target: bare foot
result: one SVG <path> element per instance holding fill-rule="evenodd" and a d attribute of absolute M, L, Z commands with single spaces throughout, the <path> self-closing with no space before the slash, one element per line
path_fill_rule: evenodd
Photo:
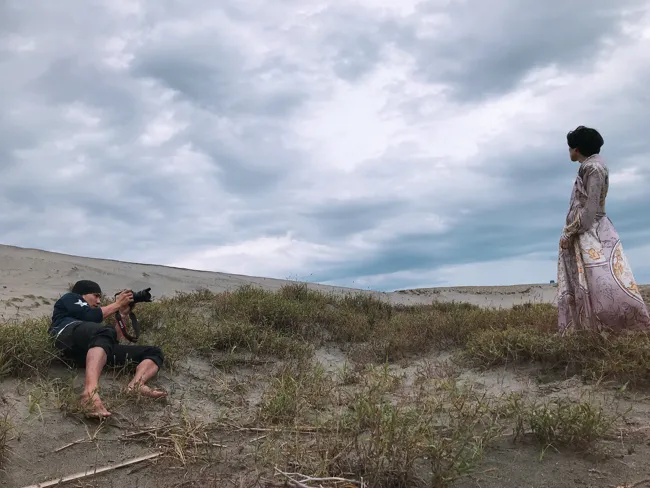
<path fill-rule="evenodd" d="M 161 398 L 167 396 L 167 392 L 160 390 L 152 390 L 149 386 L 138 383 L 130 384 L 127 389 L 128 393 L 138 393 L 144 396 L 155 398 Z"/>
<path fill-rule="evenodd" d="M 103 418 L 110 417 L 112 414 L 104 406 L 100 399 L 98 394 L 84 391 L 81 396 L 81 405 L 84 412 L 87 417 L 98 418 Z"/>

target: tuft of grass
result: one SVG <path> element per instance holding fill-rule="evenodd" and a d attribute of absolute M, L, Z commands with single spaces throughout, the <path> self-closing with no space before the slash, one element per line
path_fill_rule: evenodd
<path fill-rule="evenodd" d="M 587 402 L 574 402 L 567 400 L 558 400 L 553 402 L 532 405 L 526 416 L 527 423 L 536 439 L 541 443 L 547 446 L 562 447 L 571 447 L 581 449 L 589 448 L 595 442 L 603 438 L 610 430 L 617 418 L 606 415 L 601 407 L 595 406 Z"/>
<path fill-rule="evenodd" d="M 591 402 L 566 398 L 539 400 L 540 399 L 526 400 L 520 393 L 508 395 L 500 408 L 503 416 L 514 421 L 513 440 L 516 441 L 530 434 L 545 450 L 551 447 L 556 449 L 563 448 L 569 448 L 586 451 L 592 448 L 594 444 L 606 437 L 621 417 L 621 415 L 608 414 L 604 408 Z"/>
<path fill-rule="evenodd" d="M 269 385 L 263 395 L 258 415 L 258 421 L 274 424 L 291 424 L 303 419 L 308 420 L 309 413 L 320 412 L 330 405 L 331 400 L 329 393 L 334 384 L 326 375 L 322 366 L 304 361 L 295 361 L 282 365 L 276 373 L 271 377 Z"/>
<path fill-rule="evenodd" d="M 621 335 L 587 332 L 575 333 L 565 337 L 529 326 L 513 327 L 501 330 L 489 330 L 479 331 L 468 341 L 463 356 L 477 366 L 491 367 L 511 363 L 538 362 L 550 370 L 565 371 L 582 374 L 585 378 L 593 380 L 614 379 L 635 384 L 647 383 L 650 378 L 650 335 L 643 333 L 637 333 Z"/>
<path fill-rule="evenodd" d="M 0 377 L 17 376 L 29 373 L 33 374 L 45 371 L 54 359 L 58 358 L 59 354 L 53 346 L 53 342 L 46 332 L 50 322 L 45 318 L 30 318 L 21 322 L 13 321 L 0 325 L 2 332 L 0 336 Z"/>
<path fill-rule="evenodd" d="M 4 469 L 5 462 L 7 456 L 10 452 L 9 442 L 12 438 L 13 426 L 11 422 L 7 412 L 0 420 L 0 472 Z"/>

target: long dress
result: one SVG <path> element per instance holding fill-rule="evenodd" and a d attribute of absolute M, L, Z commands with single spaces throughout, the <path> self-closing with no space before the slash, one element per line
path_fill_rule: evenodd
<path fill-rule="evenodd" d="M 574 185 L 563 234 L 563 239 L 568 239 L 569 245 L 567 249 L 560 248 L 558 262 L 558 306 L 559 312 L 558 325 L 561 336 L 576 330 L 614 331 L 637 330 L 650 331 L 650 317 L 623 249 L 618 233 L 605 211 L 605 203 L 609 185 L 609 173 L 606 163 L 600 155 L 593 155 L 581 163 Z"/>

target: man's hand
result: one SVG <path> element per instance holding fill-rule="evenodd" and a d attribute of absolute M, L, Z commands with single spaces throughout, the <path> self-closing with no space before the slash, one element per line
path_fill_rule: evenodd
<path fill-rule="evenodd" d="M 133 300 L 133 292 L 130 290 L 125 290 L 118 295 L 115 302 L 118 306 L 120 311 L 125 311 L 127 314 L 130 308 L 130 305 Z"/>
<path fill-rule="evenodd" d="M 116 296 L 115 302 L 105 306 L 101 307 L 102 315 L 104 318 L 117 312 L 123 312 L 128 315 L 133 298 L 133 291 L 127 290 L 122 292 Z"/>

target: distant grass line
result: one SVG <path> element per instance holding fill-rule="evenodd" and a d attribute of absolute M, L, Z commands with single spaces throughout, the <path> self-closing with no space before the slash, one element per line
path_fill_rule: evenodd
<path fill-rule="evenodd" d="M 326 343 L 337 343 L 352 353 L 358 362 L 390 362 L 438 349 L 461 349 L 463 358 L 473 365 L 488 367 L 510 363 L 539 362 L 550 369 L 563 370 L 570 369 L 591 377 L 613 377 L 634 383 L 648 381 L 650 364 L 650 335 L 642 333 L 617 336 L 584 333 L 562 338 L 556 335 L 557 309 L 550 304 L 527 304 L 505 309 L 486 309 L 464 303 L 438 303 L 410 306 L 391 305 L 361 293 L 352 293 L 344 296 L 313 291 L 303 284 L 288 284 L 275 293 L 248 285 L 231 292 L 215 293 L 204 290 L 191 293 L 183 293 L 148 304 L 138 304 L 136 311 L 143 329 L 141 343 L 157 345 L 162 348 L 170 366 L 193 354 L 211 355 L 216 352 L 236 350 L 286 359 L 310 356 L 314 348 Z M 49 316 L 41 318 L 7 322 L 0 325 L 0 376 L 17 375 L 44 370 L 58 355 L 46 334 Z"/>

